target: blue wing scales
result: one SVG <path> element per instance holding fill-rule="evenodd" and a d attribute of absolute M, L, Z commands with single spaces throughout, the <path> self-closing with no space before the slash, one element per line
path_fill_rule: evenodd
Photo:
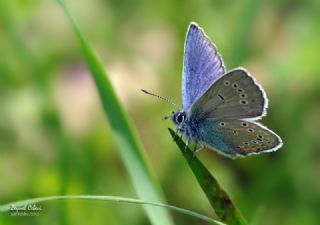
<path fill-rule="evenodd" d="M 213 83 L 225 73 L 225 67 L 222 59 L 215 46 L 205 34 L 203 30 L 195 23 L 191 23 L 188 30 L 185 44 L 184 55 L 183 77 L 182 80 L 182 93 L 183 111 L 187 112 L 193 104 L 193 103 L 197 101 Z"/>

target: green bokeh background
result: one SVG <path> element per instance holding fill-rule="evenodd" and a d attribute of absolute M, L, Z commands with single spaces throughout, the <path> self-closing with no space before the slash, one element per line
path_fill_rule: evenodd
<path fill-rule="evenodd" d="M 70 9 L 107 69 L 117 93 L 136 127 L 168 203 L 213 216 L 213 211 L 178 149 L 167 131 L 170 121 L 163 121 L 162 117 L 175 109 L 171 106 L 142 94 L 140 88 L 148 89 L 181 103 L 181 79 L 184 38 L 189 21 L 197 22 L 215 43 L 224 59 L 227 69 L 242 66 L 246 67 L 264 87 L 269 98 L 268 116 L 261 122 L 281 135 L 285 146 L 276 153 L 254 156 L 244 159 L 230 160 L 208 150 L 199 153 L 199 157 L 225 188 L 251 224 L 307 225 L 320 224 L 320 31 L 320 1 L 315 0 L 301 1 L 296 0 L 266 1 L 247 0 L 243 1 L 202 0 L 198 1 L 94 0 L 66 1 Z M 78 42 L 68 21 L 58 4 L 52 0 L 1 0 L 0 7 L 0 204 L 27 198 L 62 194 L 83 195 L 87 194 L 137 197 L 120 157 L 107 120 L 102 109 L 95 87 L 82 56 Z M 22 217 L 0 216 L 0 224 L 150 224 L 141 206 L 89 201 L 69 200 L 69 201 L 43 203 L 40 215 L 35 217 Z M 176 224 L 204 224 L 197 219 L 172 212 Z"/>

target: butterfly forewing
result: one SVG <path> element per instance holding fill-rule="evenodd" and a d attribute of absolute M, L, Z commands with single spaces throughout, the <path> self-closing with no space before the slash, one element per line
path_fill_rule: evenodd
<path fill-rule="evenodd" d="M 225 120 L 207 119 L 200 125 L 199 130 L 199 134 L 203 143 L 208 146 L 216 150 L 216 151 L 232 158 L 239 156 L 244 156 L 252 154 L 259 154 L 265 152 L 274 151 L 282 146 L 282 142 L 280 137 L 267 128 L 258 123 L 252 121 L 242 120 L 236 120 L 230 119 Z"/>
<path fill-rule="evenodd" d="M 209 39 L 204 33 L 202 29 L 195 23 L 191 23 L 188 30 L 186 40 L 184 52 L 183 81 L 182 79 L 182 96 L 183 108 L 186 112 L 196 100 L 197 101 L 214 81 L 221 77 L 225 72 L 225 68 L 221 57 L 213 43 Z"/>
<path fill-rule="evenodd" d="M 190 116 L 196 120 L 201 120 L 206 118 L 225 119 L 240 119 L 249 118 L 256 119 L 264 115 L 267 107 L 267 99 L 263 90 L 248 73 L 247 71 L 241 68 L 239 68 L 229 72 L 215 82 L 211 86 L 196 103 L 192 106 Z"/>

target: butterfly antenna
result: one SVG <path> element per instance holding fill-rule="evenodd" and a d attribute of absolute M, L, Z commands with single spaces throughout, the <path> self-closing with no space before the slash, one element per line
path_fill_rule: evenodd
<path fill-rule="evenodd" d="M 156 97 L 165 101 L 175 106 L 179 109 L 179 107 L 174 103 L 168 99 L 155 94 L 148 91 L 144 89 L 142 89 L 140 90 L 146 94 Z"/>

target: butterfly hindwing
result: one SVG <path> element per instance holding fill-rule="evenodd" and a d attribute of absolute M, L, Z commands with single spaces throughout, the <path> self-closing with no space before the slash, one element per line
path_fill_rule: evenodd
<path fill-rule="evenodd" d="M 218 152 L 229 157 L 234 158 L 238 156 L 245 156 L 253 154 L 258 154 L 266 152 L 274 151 L 282 146 L 282 142 L 279 136 L 267 128 L 258 123 L 252 121 L 227 119 L 223 120 L 215 119 L 206 119 L 200 126 L 198 132 L 200 139 L 203 143 L 209 147 L 214 149 Z"/>
<path fill-rule="evenodd" d="M 246 70 L 241 68 L 237 68 L 229 72 L 215 82 L 211 86 L 191 108 L 191 117 L 197 120 L 201 120 L 206 118 L 227 119 L 242 119 L 246 118 L 257 119 L 265 114 L 267 106 L 267 99 L 265 93 L 261 87 L 255 82 L 254 78 L 250 76 Z"/>
<path fill-rule="evenodd" d="M 186 112 L 196 100 L 197 101 L 214 81 L 221 77 L 225 72 L 225 68 L 222 59 L 215 46 L 205 34 L 203 30 L 195 23 L 191 23 L 188 30 L 185 44 L 184 55 L 183 77 L 182 80 L 182 96 L 183 108 Z"/>

